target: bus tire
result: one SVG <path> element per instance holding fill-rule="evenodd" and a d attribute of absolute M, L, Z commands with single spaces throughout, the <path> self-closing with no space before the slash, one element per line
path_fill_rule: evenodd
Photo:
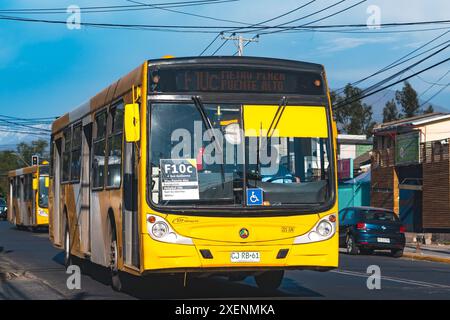
<path fill-rule="evenodd" d="M 71 244 L 70 237 L 70 233 L 68 225 L 66 224 L 64 235 L 64 264 L 66 268 L 67 269 L 71 264 L 72 266 L 72 256 L 70 252 Z"/>
<path fill-rule="evenodd" d="M 122 282 L 120 276 L 120 272 L 118 268 L 118 251 L 117 238 L 115 229 L 112 225 L 111 228 L 111 232 L 110 255 L 110 266 L 111 284 L 112 288 L 116 291 L 121 291 L 122 289 Z"/>
<path fill-rule="evenodd" d="M 275 271 L 267 271 L 257 275 L 255 275 L 255 281 L 258 287 L 263 290 L 268 291 L 274 291 L 278 289 L 283 279 L 284 274 L 284 270 L 277 270 Z"/>

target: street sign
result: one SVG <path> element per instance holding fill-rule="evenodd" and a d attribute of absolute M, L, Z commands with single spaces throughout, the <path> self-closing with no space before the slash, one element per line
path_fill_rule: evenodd
<path fill-rule="evenodd" d="M 396 136 L 395 153 L 395 165 L 406 165 L 415 164 L 419 163 L 419 158 L 420 150 L 419 146 L 420 142 L 420 137 L 419 132 L 415 131 L 410 133 L 400 134 Z"/>

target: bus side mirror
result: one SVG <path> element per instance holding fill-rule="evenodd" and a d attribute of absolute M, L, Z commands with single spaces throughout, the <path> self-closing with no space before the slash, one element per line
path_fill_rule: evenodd
<path fill-rule="evenodd" d="M 32 183 L 32 189 L 34 190 L 38 190 L 38 180 L 37 178 L 33 178 Z"/>
<path fill-rule="evenodd" d="M 49 177 L 45 177 L 45 187 L 48 188 L 49 188 Z"/>
<path fill-rule="evenodd" d="M 125 137 L 126 142 L 138 142 L 140 139 L 140 122 L 139 105 L 135 103 L 133 104 L 126 104 L 125 107 L 124 121 Z"/>

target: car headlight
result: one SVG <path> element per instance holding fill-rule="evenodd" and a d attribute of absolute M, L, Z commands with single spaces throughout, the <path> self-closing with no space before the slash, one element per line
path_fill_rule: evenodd
<path fill-rule="evenodd" d="M 335 234 L 336 230 L 336 214 L 332 214 L 326 216 L 319 220 L 319 221 L 311 230 L 304 234 L 295 238 L 294 244 L 301 244 L 322 241 L 327 240 L 331 238 Z"/>
<path fill-rule="evenodd" d="M 147 214 L 147 230 L 152 239 L 163 242 L 170 243 L 190 245 L 193 245 L 193 242 L 191 238 L 185 237 L 176 233 L 167 221 L 161 217 L 151 214 Z"/>

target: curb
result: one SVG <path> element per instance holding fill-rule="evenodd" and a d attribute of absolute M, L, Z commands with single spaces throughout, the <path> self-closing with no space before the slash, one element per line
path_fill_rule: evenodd
<path fill-rule="evenodd" d="M 422 255 L 414 253 L 404 252 L 403 255 L 404 258 L 410 258 L 414 260 L 432 261 L 433 262 L 447 263 L 450 264 L 450 258 L 444 258 L 432 256 Z"/>

